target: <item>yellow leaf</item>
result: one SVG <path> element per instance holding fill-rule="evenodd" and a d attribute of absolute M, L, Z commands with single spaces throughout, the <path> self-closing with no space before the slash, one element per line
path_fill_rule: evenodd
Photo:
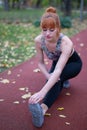
<path fill-rule="evenodd" d="M 0 99 L 0 102 L 3 102 L 4 100 L 5 99 Z"/>
<path fill-rule="evenodd" d="M 85 45 L 82 43 L 80 43 L 80 46 L 83 47 Z"/>
<path fill-rule="evenodd" d="M 56 109 L 60 111 L 64 110 L 64 108 L 63 107 L 59 107 L 59 108 Z"/>
<path fill-rule="evenodd" d="M 38 69 L 34 69 L 33 72 L 38 73 L 36 72 L 40 72 L 40 69 L 36 68 Z"/>
<path fill-rule="evenodd" d="M 49 113 L 45 113 L 45 116 L 51 116 L 51 114 Z"/>
<path fill-rule="evenodd" d="M 68 96 L 72 95 L 71 94 L 67 92 L 66 95 Z"/>
<path fill-rule="evenodd" d="M 11 73 L 10 69 L 8 72 L 8 75 L 12 74 Z"/>
<path fill-rule="evenodd" d="M 67 118 L 66 117 L 65 115 L 59 115 L 59 117 L 63 118 Z"/>
<path fill-rule="evenodd" d="M 17 74 L 17 77 L 20 77 L 20 74 Z"/>
<path fill-rule="evenodd" d="M 17 82 L 15 81 L 11 82 L 14 84 Z"/>
<path fill-rule="evenodd" d="M 65 122 L 66 125 L 70 125 L 70 123 L 69 122 Z"/>
<path fill-rule="evenodd" d="M 19 104 L 19 101 L 15 101 L 12 103 L 16 104 Z"/>
<path fill-rule="evenodd" d="M 21 97 L 24 99 L 30 98 L 31 97 L 31 93 L 30 92 L 27 94 L 25 94 Z"/>
<path fill-rule="evenodd" d="M 19 90 L 24 91 L 26 89 L 24 88 L 19 88 Z"/>
<path fill-rule="evenodd" d="M 0 81 L 1 83 L 6 84 L 11 82 L 7 79 L 4 79 Z"/>

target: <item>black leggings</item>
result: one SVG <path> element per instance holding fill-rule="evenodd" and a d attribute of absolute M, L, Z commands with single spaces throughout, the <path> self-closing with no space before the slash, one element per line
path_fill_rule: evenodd
<path fill-rule="evenodd" d="M 50 108 L 59 95 L 63 87 L 63 82 L 72 78 L 73 78 L 78 75 L 81 70 L 82 66 L 82 62 L 79 56 L 76 51 L 75 51 L 71 57 L 69 59 L 65 67 L 64 68 L 60 77 L 60 80 L 57 82 L 55 84 L 49 91 L 46 95 L 44 99 L 43 98 L 43 103 L 47 105 L 48 107 L 49 108 Z M 50 71 L 51 74 L 54 70 L 57 62 L 58 61 L 53 61 Z"/>

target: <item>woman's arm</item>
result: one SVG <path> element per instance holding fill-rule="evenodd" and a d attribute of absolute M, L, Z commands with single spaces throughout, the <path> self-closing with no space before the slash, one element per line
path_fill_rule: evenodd
<path fill-rule="evenodd" d="M 47 93 L 58 80 L 60 80 L 60 76 L 69 58 L 71 54 L 73 48 L 73 44 L 71 40 L 70 40 L 66 35 L 62 41 L 61 48 L 62 52 L 60 57 L 57 63 L 54 71 L 48 81 L 41 90 L 42 91 L 45 93 Z"/>
<path fill-rule="evenodd" d="M 69 38 L 65 37 L 64 39 L 66 39 L 62 41 L 61 48 L 62 52 L 60 57 L 57 63 L 54 71 L 51 75 L 49 79 L 40 91 L 33 95 L 31 97 L 29 101 L 31 103 L 37 103 L 42 100 L 47 93 L 54 85 L 59 79 L 60 81 L 60 76 L 64 68 L 64 67 L 66 64 L 70 56 L 71 52 L 73 48 L 73 44 Z"/>
<path fill-rule="evenodd" d="M 43 50 L 41 48 L 41 43 L 40 45 L 41 39 L 41 35 L 35 38 L 35 43 L 37 52 L 38 60 L 38 65 L 41 71 L 44 75 L 46 78 L 47 79 L 49 79 L 50 74 L 49 74 L 44 62 L 44 57 Z"/>

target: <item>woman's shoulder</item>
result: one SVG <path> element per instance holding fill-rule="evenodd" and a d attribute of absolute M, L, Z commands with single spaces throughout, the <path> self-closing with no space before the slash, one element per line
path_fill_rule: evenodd
<path fill-rule="evenodd" d="M 62 41 L 63 42 L 71 42 L 72 44 L 72 41 L 69 37 L 69 36 L 62 34 L 61 33 Z"/>
<path fill-rule="evenodd" d="M 36 43 L 41 43 L 42 35 L 41 34 L 39 35 L 37 37 L 36 36 L 34 40 L 35 42 Z"/>

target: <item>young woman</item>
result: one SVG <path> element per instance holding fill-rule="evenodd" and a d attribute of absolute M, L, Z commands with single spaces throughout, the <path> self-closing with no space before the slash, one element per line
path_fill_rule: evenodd
<path fill-rule="evenodd" d="M 61 31 L 60 22 L 59 18 L 56 12 L 56 9 L 52 7 L 48 7 L 50 8 L 47 8 L 41 19 L 41 24 L 40 22 L 41 29 L 42 31 L 40 35 L 35 38 L 36 48 L 38 56 L 39 62 L 38 64 L 41 71 L 43 73 L 47 80 L 46 84 L 43 86 L 41 90 L 30 97 L 29 102 L 29 110 L 31 111 L 32 115 L 32 119 L 33 123 L 36 127 L 40 127 L 43 125 L 44 121 L 44 116 L 47 111 L 58 97 L 63 87 L 64 82 L 76 76 L 80 73 L 82 66 L 82 62 L 76 51 L 74 50 L 72 41 L 65 35 L 60 32 Z M 51 61 L 52 59 L 52 65 L 49 73 L 44 63 L 44 52 Z"/>

